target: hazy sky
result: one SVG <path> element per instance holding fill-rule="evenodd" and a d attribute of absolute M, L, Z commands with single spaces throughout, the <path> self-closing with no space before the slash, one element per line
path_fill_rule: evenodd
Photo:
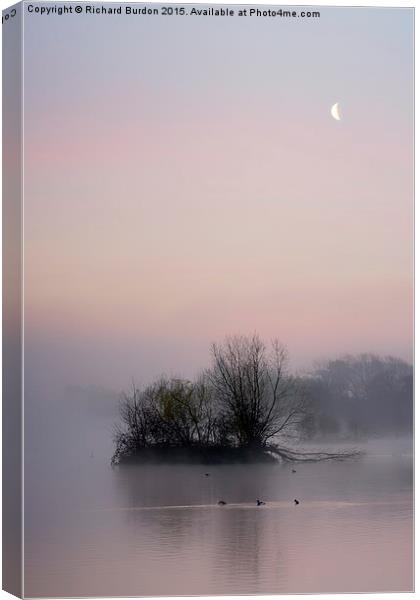
<path fill-rule="evenodd" d="M 288 346 L 293 365 L 302 366 L 315 359 L 347 352 L 372 351 L 411 358 L 412 328 L 412 11 L 408 9 L 320 8 L 321 19 L 309 20 L 142 16 L 25 16 L 25 265 L 26 335 L 29 371 L 54 373 L 62 382 L 124 387 L 132 376 L 144 381 L 163 371 L 191 375 L 208 362 L 208 345 L 228 334 L 258 332 L 266 338 L 277 336 Z M 341 123 L 331 118 L 329 109 L 339 101 L 343 116 Z"/>

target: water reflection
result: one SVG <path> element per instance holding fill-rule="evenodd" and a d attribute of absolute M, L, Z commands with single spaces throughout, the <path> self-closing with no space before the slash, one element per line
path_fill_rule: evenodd
<path fill-rule="evenodd" d="M 112 469 L 103 461 L 88 461 L 73 472 L 73 481 L 51 489 L 50 502 L 56 517 L 43 518 L 41 509 L 30 517 L 26 548 L 26 594 L 31 596 L 240 594 L 253 593 L 408 591 L 412 588 L 412 461 L 409 453 L 398 452 L 394 455 L 368 454 L 363 459 L 338 463 L 299 464 L 293 474 L 290 465 L 221 466 L 204 469 L 199 466 L 141 466 Z M 73 486 L 83 485 L 83 493 L 73 496 L 73 504 L 59 501 L 69 483 Z M 256 506 L 257 497 L 266 500 L 266 506 Z M 219 498 L 227 500 L 227 506 L 216 505 Z M 299 506 L 294 505 L 293 498 L 300 498 Z"/>

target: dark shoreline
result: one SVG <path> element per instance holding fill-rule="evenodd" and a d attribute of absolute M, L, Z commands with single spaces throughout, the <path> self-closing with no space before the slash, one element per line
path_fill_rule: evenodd
<path fill-rule="evenodd" d="M 185 464 L 223 464 L 246 463 L 274 463 L 279 461 L 267 449 L 255 449 L 231 447 L 210 447 L 206 448 L 196 447 L 168 447 L 154 447 L 144 448 L 131 455 L 121 456 L 118 464 L 124 465 L 148 463 Z"/>

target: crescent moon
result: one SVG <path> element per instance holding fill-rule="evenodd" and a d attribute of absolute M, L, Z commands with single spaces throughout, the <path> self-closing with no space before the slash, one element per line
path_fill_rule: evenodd
<path fill-rule="evenodd" d="M 341 119 L 339 108 L 339 103 L 335 103 L 332 107 L 331 110 L 331 114 L 334 119 L 338 121 L 342 120 Z"/>

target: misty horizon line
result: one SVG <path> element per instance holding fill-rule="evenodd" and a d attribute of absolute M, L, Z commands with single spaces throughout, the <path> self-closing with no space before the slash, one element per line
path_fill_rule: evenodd
<path fill-rule="evenodd" d="M 384 360 L 392 360 L 404 363 L 412 368 L 414 367 L 414 362 L 396 354 L 390 353 L 382 353 L 370 351 L 362 351 L 358 352 L 342 352 L 331 357 L 325 357 L 311 360 L 311 366 L 298 368 L 289 370 L 289 375 L 296 377 L 308 377 L 315 374 L 322 366 L 350 359 L 373 358 Z M 132 387 L 139 388 L 146 387 L 155 381 L 161 379 L 191 381 L 203 375 L 208 370 L 209 366 L 203 366 L 195 371 L 194 376 L 186 376 L 177 370 L 172 371 L 164 370 L 155 373 L 146 378 L 146 377 L 137 378 L 133 373 L 128 379 Z M 122 389 L 113 388 L 94 383 L 84 385 L 80 384 L 68 384 L 64 387 L 70 392 L 82 392 L 90 391 L 96 394 L 100 392 L 107 395 L 111 394 L 119 395 L 123 394 L 126 388 Z M 250 337 L 243 334 L 225 336 L 222 341 L 238 337 Z M 287 344 L 282 346 L 286 349 L 288 363 L 290 358 L 287 348 Z M 209 347 L 209 352 L 211 351 L 212 343 Z"/>

